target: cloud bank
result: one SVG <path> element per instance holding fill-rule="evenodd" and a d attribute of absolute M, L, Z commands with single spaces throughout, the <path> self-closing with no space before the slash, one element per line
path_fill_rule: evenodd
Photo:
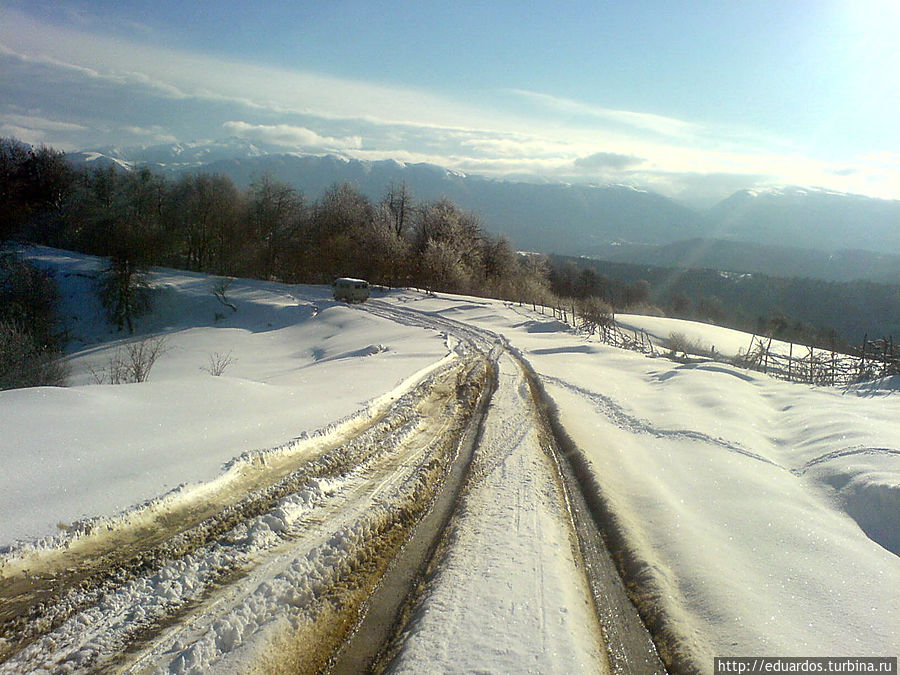
<path fill-rule="evenodd" d="M 605 152 L 599 152 L 588 156 L 575 159 L 573 163 L 575 167 L 582 169 L 598 169 L 625 170 L 644 163 L 644 159 L 628 155 Z"/>

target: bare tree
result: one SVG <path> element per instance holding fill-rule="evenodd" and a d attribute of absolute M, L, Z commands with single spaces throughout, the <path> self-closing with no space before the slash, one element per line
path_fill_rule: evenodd
<path fill-rule="evenodd" d="M 613 325 L 613 311 L 611 306 L 599 298 L 592 296 L 591 297 L 580 299 L 575 303 L 576 310 L 582 322 L 582 328 L 593 334 L 599 330 L 604 331 Z"/>
<path fill-rule="evenodd" d="M 517 257 L 506 237 L 483 237 L 481 248 L 480 267 L 479 271 L 481 291 L 487 295 L 503 299 L 516 299 L 516 280 L 518 269 Z"/>
<path fill-rule="evenodd" d="M 244 206 L 243 198 L 231 180 L 225 176 L 204 174 L 190 174 L 182 177 L 170 190 L 165 210 L 165 224 L 168 235 L 178 246 L 172 251 L 173 262 L 191 269 L 221 272 L 238 256 L 243 249 L 238 225 Z"/>
<path fill-rule="evenodd" d="M 210 354 L 208 358 L 208 365 L 201 368 L 213 376 L 221 376 L 227 367 L 236 361 L 231 352 L 230 351 L 224 354 L 217 352 Z"/>
<path fill-rule="evenodd" d="M 483 234 L 477 218 L 474 214 L 462 211 L 446 198 L 423 206 L 417 212 L 417 224 L 414 242 L 414 249 L 423 283 L 430 290 L 466 291 L 471 289 L 472 281 L 479 276 L 477 272 L 481 264 Z"/>
<path fill-rule="evenodd" d="M 47 347 L 42 347 L 35 342 L 31 334 L 10 320 L 0 320 L 0 390 L 40 386 L 64 386 L 69 372 L 67 363 Z"/>
<path fill-rule="evenodd" d="M 145 268 L 126 257 L 114 256 L 110 261 L 100 280 L 100 299 L 107 311 L 109 320 L 116 325 L 120 332 L 126 326 L 130 334 L 134 332 L 133 320 L 149 311 L 151 305 L 149 293 L 150 289 Z"/>
<path fill-rule="evenodd" d="M 150 372 L 157 360 L 167 349 L 166 339 L 162 337 L 155 337 L 133 342 L 123 347 L 118 348 L 110 358 L 105 367 L 99 370 L 91 369 L 92 374 L 97 384 L 120 384 L 145 382 L 149 377 Z"/>
<path fill-rule="evenodd" d="M 393 224 L 392 216 L 386 205 L 382 204 L 376 209 L 371 224 L 362 232 L 360 244 L 365 252 L 362 269 L 364 275 L 368 278 L 390 287 L 401 285 L 408 277 L 408 265 L 409 245 L 406 240 L 397 234 Z"/>
<path fill-rule="evenodd" d="M 386 206 L 390 214 L 393 228 L 397 237 L 403 237 L 407 228 L 414 205 L 411 195 L 405 182 L 401 182 L 399 186 L 391 181 L 386 194 L 382 201 L 382 205 Z"/>
<path fill-rule="evenodd" d="M 293 188 L 272 178 L 267 172 L 250 186 L 249 197 L 249 221 L 253 239 L 259 246 L 259 255 L 251 271 L 264 278 L 272 278 L 281 271 L 284 254 L 291 246 L 291 240 L 298 235 L 302 224 L 304 207 L 302 196 Z"/>

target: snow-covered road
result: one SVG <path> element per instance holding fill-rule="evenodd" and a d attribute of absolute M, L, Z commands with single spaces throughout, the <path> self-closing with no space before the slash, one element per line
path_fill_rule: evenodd
<path fill-rule="evenodd" d="M 466 672 L 609 673 L 601 635 L 554 463 L 546 434 L 534 409 L 525 373 L 507 351 L 498 358 L 498 382 L 471 470 L 468 486 L 437 558 L 432 563 L 431 577 L 388 670 L 395 673 Z"/>
<path fill-rule="evenodd" d="M 438 490 L 487 373 L 480 356 L 473 354 L 448 362 L 398 400 L 385 414 L 340 438 L 323 435 L 324 452 L 304 453 L 298 467 L 283 476 L 282 463 L 273 458 L 223 487 L 228 496 L 254 485 L 243 498 L 188 526 L 177 511 L 153 514 L 158 528 L 168 521 L 168 534 L 157 531 L 145 548 L 134 542 L 118 554 L 107 550 L 99 567 L 79 545 L 76 558 L 83 564 L 95 563 L 93 575 L 78 574 L 65 548 L 48 551 L 30 561 L 43 566 L 20 575 L 7 568 L 2 586 L 5 613 L 18 604 L 18 621 L 6 621 L 0 673 L 68 670 L 126 669 L 137 672 L 244 672 L 268 664 L 278 670 L 310 671 L 322 666 L 353 625 L 360 607 L 394 554 Z M 212 487 L 199 505 L 205 515 L 218 496 Z M 257 488 L 270 469 L 278 479 L 264 489 Z M 116 542 L 116 525 L 99 540 Z"/>

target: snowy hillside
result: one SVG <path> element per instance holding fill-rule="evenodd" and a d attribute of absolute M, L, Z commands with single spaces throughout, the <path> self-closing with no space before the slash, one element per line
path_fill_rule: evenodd
<path fill-rule="evenodd" d="M 107 325 L 91 287 L 100 263 L 93 259 L 59 252 L 36 255 L 32 261 L 55 269 L 64 290 L 63 312 L 73 329 L 71 388 L 3 391 L 0 426 L 5 429 L 2 454 L 6 468 L 0 511 L 17 515 L 0 521 L 0 547 L 18 538 L 52 535 L 57 527 L 86 517 L 110 516 L 183 484 L 216 478 L 224 464 L 249 452 L 271 450 L 366 409 L 378 398 L 442 358 L 446 351 L 441 335 L 426 335 L 331 302 L 330 289 L 286 287 L 256 282 L 233 282 L 225 296 L 237 311 L 223 305 L 213 294 L 214 280 L 206 275 L 161 271 L 154 274 L 155 312 L 139 322 L 138 337 L 166 336 L 165 350 L 145 384 L 97 385 L 92 371 L 101 372 L 127 337 Z M 213 354 L 228 355 L 232 362 L 218 378 L 207 371 Z"/>
<path fill-rule="evenodd" d="M 900 653 L 900 384 L 896 380 L 836 390 L 786 383 L 719 363 L 681 364 L 608 347 L 530 308 L 489 300 L 399 290 L 378 292 L 364 305 L 348 306 L 330 300 L 330 289 L 233 280 L 220 301 L 209 276 L 166 270 L 154 270 L 155 312 L 139 322 L 136 338 L 165 336 L 165 348 L 145 384 L 96 384 L 96 376 L 128 339 L 108 328 L 90 291 L 99 263 L 90 257 L 38 248 L 29 257 L 56 272 L 72 334 L 70 387 L 0 391 L 0 581 L 104 528 L 148 520 L 174 503 L 196 504 L 230 484 L 239 485 L 250 466 L 318 454 L 323 443 L 336 447 L 406 397 L 404 407 L 438 419 L 439 374 L 472 360 L 476 344 L 493 363 L 499 382 L 456 518 L 443 542 L 418 604 L 395 649 L 397 672 L 472 670 L 563 672 L 616 670 L 613 655 L 603 654 L 567 517 L 523 374 L 530 368 L 557 409 L 555 414 L 602 510 L 608 541 L 625 569 L 630 591 L 667 665 L 710 672 L 713 656 L 757 654 L 886 656 Z M 164 577 L 180 581 L 139 582 L 116 602 L 115 614 L 165 612 L 191 599 L 208 567 L 245 565 L 268 546 L 279 555 L 250 573 L 255 595 L 197 632 L 170 633 L 141 646 L 146 672 L 237 672 L 286 625 L 305 625 L 304 604 L 315 595 L 323 560 L 351 551 L 366 529 L 349 518 L 376 518 L 380 507 L 333 507 L 332 526 L 309 552 L 290 558 L 277 536 L 295 537 L 305 508 L 350 491 L 369 469 L 362 465 L 339 481 L 319 479 L 281 505 L 276 525 L 269 514 L 245 525 L 247 541 L 260 542 L 239 557 L 199 551 Z M 129 642 L 104 615 L 74 608 L 54 629 L 0 664 L 0 673 L 19 672 L 50 657 L 86 670 Z M 628 315 L 621 322 L 663 338 L 676 331 L 728 354 L 746 348 L 751 336 L 699 324 Z M 417 495 L 410 478 L 377 479 L 401 495 Z M 218 378 L 208 371 L 216 354 L 232 361 Z M 84 638 L 85 625 L 109 626 Z M 410 457 L 384 467 L 417 465 Z"/>

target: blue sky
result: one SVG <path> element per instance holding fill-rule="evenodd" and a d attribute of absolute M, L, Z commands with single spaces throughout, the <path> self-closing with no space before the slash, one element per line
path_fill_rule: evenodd
<path fill-rule="evenodd" d="M 158 1 L 22 2 L 10 0 L 0 5 L 0 134 L 69 149 L 241 137 L 300 152 L 334 152 L 365 159 L 425 161 L 493 176 L 535 176 L 553 180 L 627 183 L 696 202 L 710 202 L 740 188 L 787 182 L 900 199 L 900 77 L 900 2 L 893 0 L 691 2 L 611 1 L 579 2 L 255 2 Z"/>

